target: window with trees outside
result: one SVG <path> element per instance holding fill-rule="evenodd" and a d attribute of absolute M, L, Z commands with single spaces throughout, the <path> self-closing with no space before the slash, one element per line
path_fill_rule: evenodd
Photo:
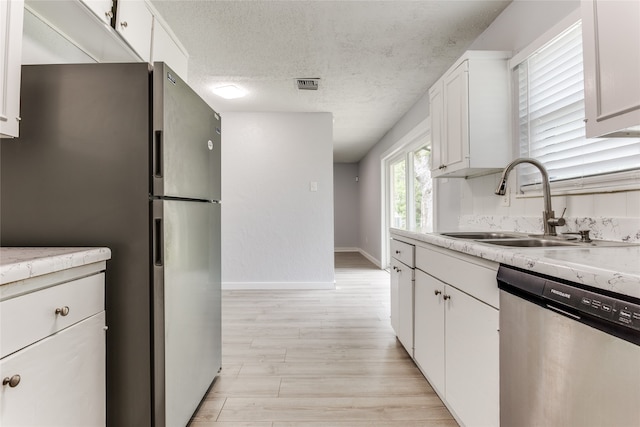
<path fill-rule="evenodd" d="M 430 154 L 430 148 L 425 144 L 416 149 L 408 150 L 390 162 L 389 170 L 390 186 L 390 226 L 394 228 L 425 232 L 432 231 L 433 218 L 432 207 L 432 183 L 429 166 Z"/>

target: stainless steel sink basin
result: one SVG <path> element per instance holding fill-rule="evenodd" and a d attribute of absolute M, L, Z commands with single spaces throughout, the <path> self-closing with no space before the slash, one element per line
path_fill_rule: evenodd
<path fill-rule="evenodd" d="M 447 232 L 438 234 L 447 237 L 461 239 L 472 240 L 481 243 L 499 246 L 525 248 L 556 247 L 566 247 L 583 248 L 636 246 L 640 245 L 639 243 L 634 243 L 600 240 L 593 240 L 586 242 L 579 240 L 576 236 L 567 234 L 561 234 L 557 236 L 550 236 L 512 232 L 469 231 L 461 231 L 459 232 Z"/>
<path fill-rule="evenodd" d="M 524 239 L 502 240 L 484 240 L 479 243 L 483 243 L 501 246 L 516 247 L 547 247 L 570 246 L 576 247 L 583 246 L 577 243 L 572 243 L 564 241 L 554 240 L 548 240 L 533 238 L 529 239 Z"/>
<path fill-rule="evenodd" d="M 479 240 L 486 239 L 511 239 L 521 237 L 515 234 L 494 232 L 449 232 L 447 233 L 441 233 L 441 235 L 454 238 L 467 239 Z"/>

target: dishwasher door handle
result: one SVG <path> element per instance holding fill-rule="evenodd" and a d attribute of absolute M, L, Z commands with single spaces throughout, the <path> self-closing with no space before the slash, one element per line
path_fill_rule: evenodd
<path fill-rule="evenodd" d="M 580 320 L 581 318 L 580 316 L 570 313 L 554 306 L 547 304 L 546 303 L 546 307 L 550 309 L 570 317 L 577 320 Z"/>

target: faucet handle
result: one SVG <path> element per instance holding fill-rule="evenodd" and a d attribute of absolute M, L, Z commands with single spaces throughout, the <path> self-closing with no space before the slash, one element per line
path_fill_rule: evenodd
<path fill-rule="evenodd" d="M 549 224 L 556 227 L 566 225 L 566 222 L 564 218 L 564 215 L 566 211 L 566 207 L 565 207 L 560 217 L 558 218 L 554 218 L 552 217 L 547 219 L 548 224 Z M 553 215 L 553 212 L 550 214 Z"/>

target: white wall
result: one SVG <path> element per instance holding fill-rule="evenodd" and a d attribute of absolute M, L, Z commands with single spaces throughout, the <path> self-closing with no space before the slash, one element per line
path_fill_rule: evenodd
<path fill-rule="evenodd" d="M 327 113 L 227 113 L 222 116 L 222 270 L 223 288 L 249 288 L 253 289 L 278 288 L 334 288 L 333 195 L 333 132 L 332 115 Z M 310 191 L 310 182 L 317 182 L 317 191 Z"/>
<path fill-rule="evenodd" d="M 359 223 L 360 219 L 359 210 L 359 182 L 355 180 L 358 175 L 358 163 L 336 163 L 333 165 L 334 181 L 334 243 L 336 251 L 358 250 L 359 246 Z"/>

